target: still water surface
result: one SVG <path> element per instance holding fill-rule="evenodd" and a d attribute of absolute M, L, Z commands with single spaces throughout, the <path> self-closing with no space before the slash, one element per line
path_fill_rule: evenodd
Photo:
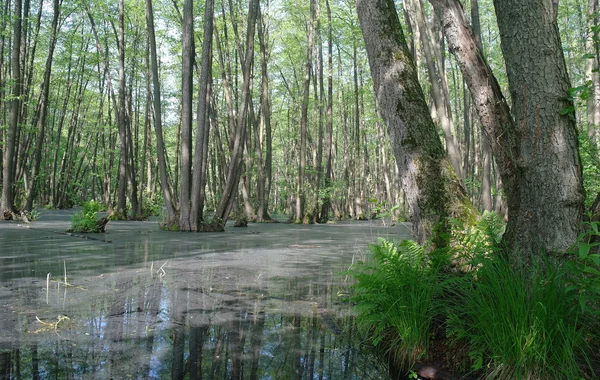
<path fill-rule="evenodd" d="M 312 226 L 276 224 L 252 224 L 247 228 L 228 228 L 225 233 L 190 234 L 159 231 L 156 222 L 109 222 L 106 234 L 85 237 L 62 234 L 69 226 L 70 211 L 47 211 L 38 221 L 27 226 L 11 222 L 0 223 L 0 378 L 115 379 L 389 379 L 386 370 L 374 356 L 355 325 L 351 307 L 345 300 L 350 280 L 342 272 L 369 254 L 367 246 L 379 237 L 398 239 L 409 238 L 409 230 L 402 226 L 384 228 L 376 221 Z"/>

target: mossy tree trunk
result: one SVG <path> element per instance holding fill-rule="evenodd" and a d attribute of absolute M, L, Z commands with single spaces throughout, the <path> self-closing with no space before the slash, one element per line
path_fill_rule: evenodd
<path fill-rule="evenodd" d="M 400 24 L 393 0 L 356 0 L 357 11 L 364 37 L 376 95 L 383 119 L 387 125 L 400 176 L 402 188 L 406 196 L 413 235 L 420 244 L 431 238 L 435 245 L 444 244 L 443 234 L 447 229 L 447 217 L 470 218 L 474 215 L 474 209 L 466 197 L 464 191 L 439 138 L 418 80 L 417 71 Z"/>

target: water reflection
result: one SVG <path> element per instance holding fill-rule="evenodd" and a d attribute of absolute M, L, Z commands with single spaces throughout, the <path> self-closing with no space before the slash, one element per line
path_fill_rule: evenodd
<path fill-rule="evenodd" d="M 258 226 L 258 235 L 193 235 L 180 246 L 179 235 L 166 237 L 159 232 L 131 234 L 131 224 L 111 234 L 112 244 L 80 239 L 56 252 L 53 245 L 43 245 L 48 235 L 0 225 L 0 262 L 0 327 L 4 333 L 0 340 L 0 379 L 80 379 L 160 379 L 387 379 L 386 372 L 372 356 L 357 332 L 350 309 L 341 296 L 349 286 L 340 272 L 365 251 L 365 238 L 351 228 L 320 226 L 295 229 L 291 226 Z M 21 245 L 18 250 L 4 244 L 6 238 Z M 67 285 L 62 277 L 61 266 L 67 267 Z M 47 287 L 45 273 L 56 273 Z M 18 260 L 20 252 L 33 259 Z M 67 243 L 76 238 L 59 236 Z"/>

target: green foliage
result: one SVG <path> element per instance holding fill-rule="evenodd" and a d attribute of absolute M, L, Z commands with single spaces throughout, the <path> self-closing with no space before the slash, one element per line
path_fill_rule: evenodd
<path fill-rule="evenodd" d="M 429 348 L 437 343 L 433 337 L 444 331 L 451 349 L 466 351 L 464 358 L 452 364 L 462 368 L 469 367 L 483 377 L 493 379 L 534 379 L 581 378 L 589 360 L 593 342 L 598 341 L 598 322 L 600 291 L 600 257 L 595 251 L 600 244 L 600 223 L 588 223 L 586 233 L 581 236 L 567 263 L 538 259 L 527 266 L 515 267 L 500 248 L 500 240 L 505 227 L 502 218 L 494 213 L 486 213 L 471 227 L 457 220 L 451 220 L 450 247 L 429 252 L 413 241 L 404 241 L 399 244 L 382 240 L 376 245 L 371 246 L 372 256 L 368 261 L 354 266 L 350 272 L 357 281 L 351 300 L 356 303 L 357 320 L 371 335 L 374 344 L 385 347 L 386 353 L 406 367 L 425 357 Z M 450 259 L 468 263 L 458 268 L 444 265 Z"/>
<path fill-rule="evenodd" d="M 485 211 L 481 217 L 476 221 L 474 225 L 470 225 L 458 219 L 450 219 L 451 226 L 449 243 L 450 256 L 455 258 L 464 263 L 469 263 L 470 266 L 477 266 L 479 259 L 487 257 L 492 254 L 497 253 L 499 249 L 501 239 L 505 229 L 505 225 L 503 217 L 494 212 Z"/>
<path fill-rule="evenodd" d="M 89 232 L 93 233 L 100 232 L 97 214 L 100 209 L 100 203 L 93 200 L 84 202 L 81 211 L 74 214 L 72 218 L 70 231 L 75 232 Z"/>
<path fill-rule="evenodd" d="M 596 316 L 600 316 L 600 256 L 598 253 L 598 249 L 600 242 L 599 222 L 587 222 L 585 225 L 586 231 L 579 236 L 577 243 L 573 249 L 569 252 L 570 260 L 566 262 L 566 268 L 569 274 L 569 290 L 573 292 L 578 301 L 579 306 L 582 313 Z"/>
<path fill-rule="evenodd" d="M 372 212 L 376 215 L 380 217 L 384 225 L 384 226 L 393 225 L 395 220 L 399 220 L 404 218 L 396 218 L 396 213 L 398 209 L 399 211 L 400 206 L 399 204 L 391 205 L 393 206 L 388 206 L 386 201 L 379 202 L 376 198 L 372 198 L 367 201 L 373 205 Z"/>
<path fill-rule="evenodd" d="M 567 278 L 563 266 L 550 262 L 539 262 L 527 267 L 515 268 L 498 254 L 484 260 L 478 270 L 457 281 L 448 289 L 451 295 L 447 327 L 447 333 L 457 342 L 468 342 L 473 370 L 483 370 L 487 379 L 535 379 L 576 378 L 580 371 L 577 361 L 587 356 L 586 325 L 581 322 L 580 314 L 567 287 Z"/>
<path fill-rule="evenodd" d="M 25 214 L 29 220 L 30 221 L 34 221 L 38 220 L 41 215 L 41 212 L 37 209 L 31 209 L 33 210 L 25 211 L 24 212 Z"/>
<path fill-rule="evenodd" d="M 600 153 L 597 145 L 593 142 L 584 134 L 580 132 L 579 137 L 579 141 L 580 153 L 583 171 L 584 187 L 586 191 L 586 205 L 589 209 L 597 196 L 600 192 Z"/>
<path fill-rule="evenodd" d="M 410 365 L 425 355 L 430 342 L 432 321 L 440 310 L 435 298 L 441 292 L 441 284 L 439 280 L 439 267 L 432 264 L 430 257 L 421 246 L 414 242 L 406 240 L 399 243 L 395 243 L 380 239 L 379 244 L 371 245 L 372 256 L 368 261 L 357 265 L 349 271 L 357 280 L 352 298 L 358 312 L 357 322 L 370 333 L 375 346 L 381 343 L 388 349 L 390 354 L 405 364 Z"/>
<path fill-rule="evenodd" d="M 145 193 L 142 202 L 142 218 L 145 220 L 152 216 L 160 216 L 164 202 L 162 196 L 156 195 L 152 198 L 150 198 Z"/>

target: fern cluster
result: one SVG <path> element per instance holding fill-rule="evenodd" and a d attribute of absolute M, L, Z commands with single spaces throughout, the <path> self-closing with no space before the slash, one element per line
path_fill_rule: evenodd
<path fill-rule="evenodd" d="M 68 231 L 77 232 L 91 232 L 89 233 L 99 232 L 100 226 L 99 228 L 97 214 L 100 209 L 100 204 L 93 200 L 84 202 L 81 211 L 76 213 L 72 216 L 71 227 Z"/>
<path fill-rule="evenodd" d="M 378 244 L 370 245 L 372 254 L 371 259 L 354 267 L 350 272 L 358 280 L 355 285 L 352 300 L 357 306 L 358 313 L 357 322 L 370 333 L 374 346 L 383 342 L 391 355 L 406 365 L 410 365 L 424 356 L 429 345 L 432 321 L 440 310 L 436 301 L 440 291 L 439 268 L 421 246 L 414 242 L 406 240 L 399 243 L 395 243 L 380 239 Z"/>

